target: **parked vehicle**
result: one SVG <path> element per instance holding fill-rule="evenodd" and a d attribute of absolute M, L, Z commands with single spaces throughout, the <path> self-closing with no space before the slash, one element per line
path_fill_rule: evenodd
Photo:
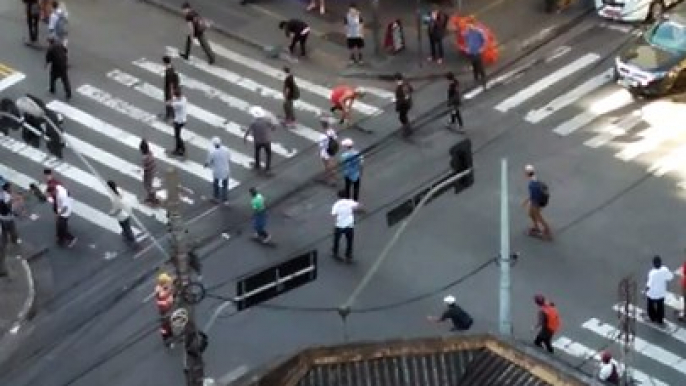
<path fill-rule="evenodd" d="M 620 21 L 631 22 L 655 21 L 660 19 L 666 10 L 683 0 L 595 0 L 598 15 L 604 18 Z"/>
<path fill-rule="evenodd" d="M 665 15 L 645 32 L 639 36 L 634 38 L 616 58 L 614 75 L 618 83 L 633 93 L 641 95 L 662 95 L 672 90 L 675 85 L 681 83 L 686 77 L 686 3 L 676 6 L 669 15 Z"/>

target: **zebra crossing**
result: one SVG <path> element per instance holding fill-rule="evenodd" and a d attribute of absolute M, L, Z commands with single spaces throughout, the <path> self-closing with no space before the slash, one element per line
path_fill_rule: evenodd
<path fill-rule="evenodd" d="M 489 88 L 495 86 L 500 89 L 497 98 L 491 102 L 496 114 L 502 114 L 508 118 L 519 119 L 535 127 L 547 130 L 561 137 L 580 138 L 585 147 L 611 150 L 615 159 L 624 162 L 646 165 L 646 171 L 657 176 L 669 175 L 679 181 L 674 185 L 680 189 L 686 188 L 686 127 L 679 122 L 686 122 L 686 105 L 671 98 L 637 99 L 613 81 L 613 57 L 603 57 L 598 53 L 571 48 L 558 51 L 542 64 L 544 71 L 537 71 L 530 74 L 517 69 L 492 80 Z M 466 99 L 473 99 L 483 91 L 478 88 L 464 95 Z"/>
<path fill-rule="evenodd" d="M 46 100 L 46 105 L 63 116 L 67 147 L 63 159 L 57 159 L 42 147 L 34 148 L 24 143 L 15 132 L 0 137 L 0 175 L 24 190 L 41 181 L 42 168 L 51 168 L 68 187 L 75 201 L 73 214 L 80 219 L 73 222 L 76 234 L 86 224 L 91 228 L 119 234 L 121 228 L 110 214 L 109 189 L 104 182 L 112 178 L 119 185 L 121 193 L 145 228 L 166 223 L 166 214 L 163 208 L 150 206 L 143 202 L 142 168 L 139 147 L 142 137 L 147 140 L 158 163 L 159 177 L 153 183 L 162 199 L 167 196 L 160 178 L 167 167 L 172 166 L 181 172 L 182 202 L 187 210 L 211 195 L 212 173 L 204 164 L 213 137 L 220 137 L 230 151 L 231 165 L 230 190 L 253 178 L 253 137 L 245 136 L 245 130 L 252 120 L 249 110 L 254 106 L 261 106 L 273 120 L 279 121 L 282 109 L 282 83 L 285 77 L 283 70 L 261 60 L 252 58 L 215 43 L 211 43 L 220 60 L 213 66 L 193 56 L 186 61 L 180 58 L 176 49 L 166 46 L 166 53 L 171 57 L 188 101 L 188 123 L 182 134 L 187 146 L 186 158 L 171 157 L 166 150 L 172 147 L 174 130 L 171 125 L 159 117 L 164 108 L 162 82 L 164 68 L 161 62 L 147 58 L 124 61 L 76 85 L 73 101 Z M 278 164 L 317 144 L 320 139 L 319 118 L 328 111 L 331 85 L 318 84 L 294 67 L 294 73 L 301 97 L 294 105 L 298 123 L 291 128 L 280 127 L 273 133 L 272 164 Z M 360 116 L 380 115 L 382 107 L 392 102 L 393 93 L 370 86 L 365 100 L 355 104 L 354 113 Z M 21 89 L 25 74 L 15 72 L 0 84 L 0 91 L 20 95 L 36 91 Z M 133 229 L 139 239 L 148 237 L 144 229 Z"/>
<path fill-rule="evenodd" d="M 644 309 L 630 305 L 628 316 L 623 304 L 614 304 L 611 309 L 617 317 L 611 320 L 605 320 L 595 317 L 589 318 L 581 324 L 581 337 L 575 339 L 565 335 L 558 336 L 553 342 L 556 352 L 569 357 L 573 360 L 588 364 L 587 370 L 594 371 L 598 369 L 602 351 L 609 350 L 618 358 L 623 349 L 622 342 L 622 333 L 618 327 L 620 315 L 629 317 L 636 315 L 637 326 L 633 349 L 635 358 L 629 372 L 636 385 L 665 386 L 682 384 L 686 376 L 686 325 L 682 322 L 672 322 L 674 314 L 683 312 L 683 299 L 678 295 L 669 292 L 665 300 L 666 318 L 664 327 L 659 327 L 648 321 Z M 674 270 L 676 276 L 675 280 L 680 280 L 683 273 L 681 269 Z"/>

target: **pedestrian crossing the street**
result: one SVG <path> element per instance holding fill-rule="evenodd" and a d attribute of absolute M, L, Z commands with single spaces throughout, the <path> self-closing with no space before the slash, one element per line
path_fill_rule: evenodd
<path fill-rule="evenodd" d="M 172 166 L 181 172 L 181 197 L 184 208 L 189 209 L 212 196 L 213 172 L 204 166 L 213 137 L 219 137 L 230 152 L 231 172 L 229 188 L 233 189 L 257 177 L 253 172 L 253 138 L 244 134 L 253 119 L 249 111 L 259 105 L 278 126 L 272 136 L 272 164 L 276 165 L 314 146 L 321 139 L 320 118 L 330 110 L 330 85 L 319 84 L 298 73 L 297 65 L 293 70 L 301 96 L 294 104 L 297 123 L 289 127 L 281 126 L 283 70 L 261 59 L 255 59 L 215 43 L 211 43 L 219 59 L 214 66 L 192 56 L 187 60 L 180 59 L 176 48 L 165 48 L 180 76 L 182 88 L 188 100 L 188 122 L 181 134 L 187 149 L 184 157 L 173 156 L 169 152 L 174 143 L 174 130 L 171 124 L 161 118 L 164 107 L 163 75 L 164 65 L 146 57 L 125 61 L 74 87 L 74 97 L 70 102 L 46 99 L 46 106 L 65 117 L 64 127 L 67 146 L 63 160 L 51 155 L 42 143 L 37 149 L 22 142 L 20 133 L 11 131 L 7 136 L 0 135 L 0 176 L 24 189 L 28 189 L 31 183 L 42 183 L 42 168 L 51 168 L 68 188 L 74 200 L 74 234 L 87 227 L 119 234 L 121 229 L 115 218 L 110 215 L 110 191 L 104 182 L 111 179 L 116 182 L 124 200 L 128 202 L 145 229 L 133 228 L 138 239 L 147 238 L 146 228 L 167 224 L 166 211 L 161 207 L 151 206 L 144 202 L 143 173 L 139 146 L 142 138 L 146 138 L 157 162 L 158 175 L 154 182 L 159 198 L 164 199 L 167 193 L 162 184 L 163 172 Z M 366 98 L 354 105 L 354 113 L 360 117 L 377 115 L 394 99 L 391 92 L 370 86 Z M 20 89 L 26 76 L 3 65 L 0 69 L 0 91 L 11 91 L 16 96 L 36 91 Z"/>
<path fill-rule="evenodd" d="M 630 373 L 637 386 L 659 386 L 680 385 L 686 377 L 686 325 L 682 322 L 675 322 L 677 314 L 683 312 L 683 300 L 681 296 L 669 292 L 665 299 L 665 326 L 658 326 L 648 320 L 644 309 L 629 305 L 629 316 L 624 305 L 619 303 L 612 306 L 611 309 L 617 317 L 611 321 L 594 317 L 588 319 L 581 324 L 580 338 L 576 339 L 564 334 L 556 338 L 553 342 L 557 355 L 571 357 L 572 363 L 581 362 L 588 365 L 583 368 L 589 371 L 597 371 L 600 361 L 600 354 L 607 349 L 618 359 L 623 349 L 622 343 L 624 338 L 619 327 L 620 316 L 636 317 L 637 326 L 633 346 L 633 358 Z M 683 275 L 679 268 L 673 273 Z M 674 382 L 680 378 L 681 382 Z"/>

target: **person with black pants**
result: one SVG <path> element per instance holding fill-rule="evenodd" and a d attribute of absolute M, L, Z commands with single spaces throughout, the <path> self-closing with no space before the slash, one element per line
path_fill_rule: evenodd
<path fill-rule="evenodd" d="M 293 75 L 289 67 L 284 67 L 283 69 L 286 76 L 283 83 L 283 96 L 284 124 L 288 126 L 294 125 L 296 120 L 294 110 L 294 103 L 299 97 L 300 92 Z"/>
<path fill-rule="evenodd" d="M 26 14 L 29 36 L 29 42 L 33 44 L 37 43 L 38 39 L 39 32 L 40 8 L 39 0 L 23 0 L 26 6 Z"/>
<path fill-rule="evenodd" d="M 466 47 L 466 52 L 470 61 L 472 68 L 474 79 L 477 83 L 481 83 L 482 87 L 485 89 L 487 85 L 486 76 L 482 57 L 486 44 L 486 38 L 484 32 L 471 22 L 465 30 L 464 36 Z"/>
<path fill-rule="evenodd" d="M 463 120 L 461 114 L 460 108 L 461 104 L 461 96 L 459 86 L 459 81 L 455 76 L 453 72 L 448 72 L 446 76 L 448 82 L 447 99 L 447 103 L 449 110 L 450 118 L 448 123 L 449 127 L 453 127 L 457 122 L 462 129 L 463 125 Z"/>
<path fill-rule="evenodd" d="M 55 91 L 55 84 L 58 79 L 62 82 L 67 100 L 71 99 L 71 88 L 68 73 L 68 64 L 67 51 L 63 44 L 51 37 L 49 38 L 50 46 L 46 54 L 46 67 L 50 66 L 50 79 L 49 92 L 54 95 Z"/>
<path fill-rule="evenodd" d="M 186 40 L 184 53 L 180 54 L 183 59 L 188 60 L 190 55 L 193 38 L 197 39 L 206 55 L 208 59 L 208 64 L 214 64 L 215 60 L 215 56 L 207 40 L 205 33 L 208 26 L 206 21 L 194 10 L 189 6 L 191 5 L 187 2 L 182 5 L 182 9 L 188 26 L 189 31 Z"/>
<path fill-rule="evenodd" d="M 653 323 L 663 326 L 665 313 L 664 306 L 665 297 L 668 295 L 668 284 L 674 277 L 673 273 L 663 264 L 660 256 L 653 256 L 653 268 L 649 271 L 645 291 L 647 299 L 647 315 L 649 320 Z"/>
<path fill-rule="evenodd" d="M 434 9 L 431 13 L 428 24 L 427 33 L 429 39 L 431 56 L 428 60 L 434 61 L 438 64 L 442 64 L 444 58 L 443 41 L 447 28 L 448 20 L 448 16 L 443 12 L 438 9 Z"/>
<path fill-rule="evenodd" d="M 182 95 L 181 90 L 177 88 L 174 92 L 174 96 L 171 103 L 174 113 L 173 123 L 175 142 L 175 147 L 171 154 L 181 156 L 185 156 L 185 145 L 183 141 L 181 133 L 186 124 L 187 116 L 187 101 L 186 97 Z"/>
<path fill-rule="evenodd" d="M 300 48 L 301 56 L 306 56 L 306 44 L 310 31 L 309 25 L 303 21 L 298 19 L 291 19 L 287 21 L 281 21 L 279 24 L 279 28 L 285 32 L 287 38 L 291 38 L 291 42 L 289 46 L 289 51 L 291 55 L 294 55 L 294 50 L 296 45 L 299 44 Z"/>
<path fill-rule="evenodd" d="M 410 127 L 408 114 L 412 106 L 412 95 L 413 89 L 411 85 L 404 80 L 402 74 L 396 72 L 395 77 L 396 82 L 395 97 L 395 103 L 396 111 L 398 114 L 398 118 L 403 128 L 404 135 L 409 135 L 411 131 Z"/>
<path fill-rule="evenodd" d="M 174 115 L 174 110 L 171 103 L 174 91 L 180 87 L 180 82 L 178 73 L 175 70 L 171 63 L 171 58 L 168 56 L 163 56 L 163 63 L 165 67 L 164 78 L 164 89 L 165 111 L 165 120 L 171 120 Z"/>
<path fill-rule="evenodd" d="M 339 247 L 341 235 L 346 239 L 345 262 L 351 262 L 353 258 L 354 226 L 354 211 L 359 208 L 358 202 L 348 198 L 348 193 L 344 190 L 338 191 L 338 199 L 333 205 L 331 213 L 335 220 L 335 224 L 332 251 L 332 257 L 338 260 L 342 260 L 339 255 Z"/>

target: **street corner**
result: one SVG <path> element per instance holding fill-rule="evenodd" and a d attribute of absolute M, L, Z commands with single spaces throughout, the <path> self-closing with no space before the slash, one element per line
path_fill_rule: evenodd
<path fill-rule="evenodd" d="M 22 73 L 14 69 L 10 66 L 4 63 L 0 62 L 0 92 L 1 92 L 11 87 L 20 82 L 26 78 L 25 74 Z"/>

